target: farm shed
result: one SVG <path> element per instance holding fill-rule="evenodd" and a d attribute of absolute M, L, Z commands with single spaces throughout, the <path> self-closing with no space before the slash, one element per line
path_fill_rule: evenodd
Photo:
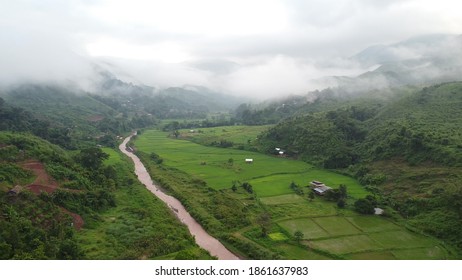
<path fill-rule="evenodd" d="M 12 188 L 12 189 L 8 191 L 8 195 L 16 195 L 20 193 L 22 191 L 23 187 L 19 185 L 16 185 L 16 186 Z"/>
<path fill-rule="evenodd" d="M 377 215 L 382 215 L 384 212 L 384 210 L 380 208 L 374 208 L 374 214 Z"/>
<path fill-rule="evenodd" d="M 246 161 L 245 162 L 250 164 L 253 163 L 253 159 L 248 158 L 244 160 Z"/>
<path fill-rule="evenodd" d="M 311 183 L 310 181 L 310 186 L 313 187 L 313 191 L 317 194 L 320 195 L 324 195 L 325 193 L 326 192 L 332 189 L 331 187 L 327 186 L 323 183 L 319 181 L 312 181 Z"/>
<path fill-rule="evenodd" d="M 331 187 L 324 185 L 321 186 L 313 189 L 314 192 L 319 195 L 323 195 L 328 191 L 332 189 Z"/>

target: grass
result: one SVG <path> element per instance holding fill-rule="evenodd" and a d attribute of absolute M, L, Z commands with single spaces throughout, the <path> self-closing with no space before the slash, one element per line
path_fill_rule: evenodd
<path fill-rule="evenodd" d="M 304 203 L 307 201 L 299 195 L 291 193 L 290 194 L 286 194 L 277 196 L 264 197 L 260 198 L 260 201 L 266 205 L 278 205 L 285 204 L 300 203 Z"/>
<path fill-rule="evenodd" d="M 399 230 L 397 231 L 379 232 L 370 234 L 371 238 L 378 242 L 382 247 L 391 249 L 400 248 L 425 247 L 431 247 L 438 244 L 432 239 L 403 230 Z"/>
<path fill-rule="evenodd" d="M 233 181 L 246 181 L 252 184 L 257 195 L 261 197 L 293 193 L 289 186 L 292 181 L 302 186 L 307 186 L 311 180 L 320 180 L 331 186 L 336 187 L 341 184 L 346 184 L 351 195 L 360 197 L 364 197 L 367 193 L 359 183 L 352 178 L 329 171 L 316 168 L 307 163 L 286 158 L 275 157 L 248 151 L 203 146 L 189 141 L 169 138 L 167 133 L 155 130 L 146 130 L 136 141 L 136 146 L 142 151 L 148 153 L 155 152 L 163 158 L 165 165 L 177 168 L 189 174 L 205 181 L 211 187 L 217 190 L 230 188 Z M 245 158 L 253 158 L 253 164 L 245 163 Z M 233 163 L 227 163 L 232 157 Z"/>
<path fill-rule="evenodd" d="M 109 156 L 109 158 L 104 161 L 104 164 L 108 165 L 112 165 L 123 162 L 122 161 L 122 155 L 117 151 L 111 148 L 105 147 L 102 148 L 102 149 L 104 153 L 108 154 Z"/>
<path fill-rule="evenodd" d="M 445 259 L 447 256 L 446 252 L 439 246 L 432 246 L 434 247 L 419 248 L 399 250 L 393 250 L 392 253 L 396 258 L 401 259 L 425 260 L 436 260 Z"/>
<path fill-rule="evenodd" d="M 331 235 L 333 236 L 337 235 L 341 235 L 356 234 L 360 233 L 360 230 L 358 229 L 349 222 L 343 217 L 334 216 L 330 217 L 325 217 L 317 218 L 313 219 L 316 224 L 318 225 Z"/>
<path fill-rule="evenodd" d="M 77 238 L 83 249 L 87 259 L 143 259 L 147 258 L 162 259 L 168 259 L 175 258 L 177 254 L 185 255 L 185 251 L 191 257 L 197 259 L 210 259 L 209 255 L 195 244 L 186 227 L 178 221 L 165 204 L 154 196 L 132 176 L 130 162 L 115 150 L 104 148 L 104 151 L 110 155 L 105 163 L 114 165 L 120 178 L 126 179 L 133 177 L 133 185 L 123 184 L 113 191 L 118 205 L 99 214 L 98 222 L 90 228 L 85 227 L 77 234 Z"/>
<path fill-rule="evenodd" d="M 249 146 L 256 138 L 260 133 L 266 130 L 272 126 L 270 125 L 266 125 L 262 126 L 229 126 L 208 128 L 194 129 L 192 133 L 190 129 L 180 130 L 181 137 L 192 141 L 197 143 L 204 144 L 209 144 L 214 141 L 218 142 L 223 139 L 233 142 L 235 146 L 236 145 Z"/>
<path fill-rule="evenodd" d="M 279 243 L 274 246 L 275 249 L 284 253 L 285 259 L 292 260 L 327 260 L 332 259 L 324 255 L 318 253 L 312 250 L 308 250 L 305 248 L 298 246 L 290 244 L 284 243 Z"/>
<path fill-rule="evenodd" d="M 268 236 L 271 240 L 276 241 L 284 241 L 289 239 L 286 235 L 280 232 L 276 232 L 268 234 Z"/>
<path fill-rule="evenodd" d="M 347 217 L 346 219 L 360 229 L 365 232 L 379 232 L 383 231 L 396 230 L 400 229 L 400 226 L 397 225 L 392 222 L 380 217 L 370 216 L 355 216 L 351 217 Z"/>
<path fill-rule="evenodd" d="M 304 236 L 304 239 L 315 239 L 319 238 L 328 237 L 329 233 L 321 227 L 315 223 L 312 219 L 306 218 L 301 219 L 297 219 L 279 222 L 278 224 L 284 229 L 292 234 L 298 230 L 302 232 Z"/>
<path fill-rule="evenodd" d="M 320 240 L 312 241 L 310 243 L 313 247 L 319 250 L 326 251 L 334 254 L 341 255 L 349 253 L 359 252 L 369 250 L 374 250 L 381 249 L 380 245 L 368 236 L 366 235 L 355 235 L 353 236 L 348 236 L 332 238 Z"/>
<path fill-rule="evenodd" d="M 448 258 L 448 254 L 446 250 L 439 246 L 435 240 L 421 235 L 415 234 L 385 219 L 373 216 L 350 216 L 346 217 L 336 216 L 328 217 L 306 218 L 283 220 L 277 223 L 285 231 L 292 234 L 299 229 L 304 235 L 304 243 L 318 250 L 324 251 L 347 259 L 379 259 L 383 260 L 390 259 L 444 259 Z"/>
<path fill-rule="evenodd" d="M 204 146 L 186 140 L 169 138 L 167 133 L 154 130 L 147 130 L 135 142 L 137 149 L 147 154 L 154 152 L 163 158 L 163 167 L 173 167 L 178 176 L 178 180 L 185 184 L 194 178 L 203 180 L 207 186 L 240 200 L 253 218 L 257 217 L 261 207 L 271 215 L 275 230 L 266 237 L 260 237 L 258 228 L 255 223 L 245 227 L 234 228 L 232 232 L 246 230 L 245 238 L 250 239 L 264 247 L 288 259 L 315 259 L 336 258 L 359 259 L 445 259 L 449 253 L 433 239 L 413 233 L 383 217 L 358 215 L 350 209 L 339 209 L 335 203 L 326 201 L 318 197 L 312 200 L 308 199 L 306 194 L 311 190 L 305 187 L 311 180 L 317 180 L 333 187 L 343 184 L 347 185 L 349 200 L 366 196 L 368 192 L 354 179 L 330 171 L 317 168 L 304 162 L 235 149 Z M 193 187 L 184 186 L 181 191 L 183 196 L 191 198 L 192 205 L 206 201 L 213 193 L 202 193 Z M 240 187 L 235 193 L 230 190 L 233 181 L 248 182 L 252 185 L 256 197 L 255 201 Z M 298 229 L 304 234 L 302 245 L 297 245 L 291 239 Z M 296 195 L 289 186 L 292 181 L 304 189 L 305 195 Z M 197 211 L 204 211 L 203 216 L 209 215 L 207 208 L 201 209 L 197 205 L 191 208 Z M 247 164 L 243 161 L 247 158 L 253 158 L 253 164 Z"/>

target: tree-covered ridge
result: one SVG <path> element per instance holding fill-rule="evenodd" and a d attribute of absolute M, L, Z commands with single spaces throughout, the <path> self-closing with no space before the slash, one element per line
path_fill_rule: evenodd
<path fill-rule="evenodd" d="M 357 105 L 338 103 L 338 108 L 334 110 L 317 111 L 285 120 L 259 136 L 259 143 L 266 152 L 273 152 L 275 146 L 286 150 L 288 154 L 328 168 L 338 169 L 355 177 L 370 190 L 381 197 L 380 202 L 393 208 L 401 215 L 409 220 L 409 223 L 428 233 L 462 247 L 460 232 L 453 229 L 462 227 L 460 199 L 461 190 L 460 179 L 462 163 L 462 131 L 460 127 L 462 120 L 462 83 L 456 82 L 432 86 L 400 97 L 396 96 L 387 102 L 377 106 Z"/>
<path fill-rule="evenodd" d="M 396 98 L 386 104 L 380 105 L 351 105 L 346 107 L 339 103 L 338 109 L 307 114 L 289 118 L 260 136 L 261 145 L 269 151 L 276 146 L 280 146 L 295 155 L 331 168 L 345 167 L 362 161 L 384 159 L 396 156 L 403 156 L 413 163 L 422 162 L 426 160 L 445 165 L 458 166 L 462 165 L 462 133 L 459 125 L 462 121 L 462 83 L 450 83 L 430 87 L 401 98 Z"/>
<path fill-rule="evenodd" d="M 152 125 L 156 123 L 156 119 L 147 113 L 134 108 L 126 108 L 118 103 L 111 103 L 103 97 L 89 94 L 85 92 L 69 89 L 53 85 L 41 85 L 29 84 L 3 90 L 0 94 L 3 96 L 0 103 L 0 116 L 6 121 L 0 125 L 0 130 L 19 131 L 28 132 L 68 149 L 76 149 L 96 142 L 103 145 L 115 147 L 115 137 L 134 128 Z"/>

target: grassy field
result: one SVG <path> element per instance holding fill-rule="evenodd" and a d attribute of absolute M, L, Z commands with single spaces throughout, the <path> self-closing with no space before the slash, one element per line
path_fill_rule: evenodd
<path fill-rule="evenodd" d="M 234 149 L 203 146 L 186 140 L 168 138 L 168 133 L 155 130 L 147 130 L 136 141 L 137 148 L 147 153 L 155 152 L 163 158 L 165 165 L 177 168 L 207 182 L 208 186 L 218 190 L 231 187 L 233 181 L 248 182 L 252 184 L 256 193 L 260 197 L 272 196 L 293 193 L 289 186 L 291 182 L 304 186 L 308 185 L 310 181 L 315 180 L 322 181 L 333 187 L 343 184 L 347 185 L 349 194 L 357 198 L 364 197 L 367 193 L 357 181 L 349 177 L 325 170 L 316 168 L 309 164 L 304 162 L 281 157 L 270 156 L 254 152 Z M 253 159 L 253 163 L 249 164 L 244 161 L 249 158 Z"/>
<path fill-rule="evenodd" d="M 237 149 L 204 146 L 182 139 L 169 138 L 167 133 L 154 130 L 149 130 L 141 134 L 135 142 L 137 149 L 148 154 L 154 152 L 164 159 L 162 165 L 175 168 L 194 178 L 198 178 L 206 182 L 207 186 L 237 199 L 242 195 L 243 190 L 233 193 L 230 189 L 233 181 L 248 182 L 253 186 L 257 204 L 248 204 L 252 200 L 240 200 L 244 205 L 248 205 L 250 210 L 259 205 L 271 215 L 273 226 L 267 237 L 260 236 L 258 224 L 254 223 L 239 230 L 243 237 L 288 259 L 442 259 L 451 258 L 448 252 L 438 240 L 411 232 L 402 226 L 382 217 L 357 215 L 351 208 L 339 209 L 334 202 L 328 202 L 321 198 L 309 199 L 306 194 L 311 190 L 306 187 L 311 180 L 321 181 L 333 187 L 343 184 L 347 184 L 349 199 L 365 197 L 369 193 L 354 179 L 330 171 L 317 168 L 304 162 Z M 198 193 L 196 198 L 195 190 L 185 186 L 182 191 L 188 193 L 187 197 L 195 197 L 191 200 L 206 201 L 204 195 L 211 195 Z M 304 195 L 297 195 L 289 186 L 292 182 L 296 183 L 304 191 Z M 294 236 L 295 231 L 300 231 L 304 234 L 301 243 L 296 243 Z M 245 164 L 245 158 L 253 158 L 253 164 Z M 214 128 L 220 130 L 228 132 L 228 128 Z"/>
<path fill-rule="evenodd" d="M 257 137 L 260 133 L 268 129 L 272 125 L 265 125 L 263 126 L 230 126 L 222 127 L 204 128 L 191 130 L 189 129 L 180 130 L 181 136 L 183 138 L 197 143 L 204 144 L 209 144 L 215 141 L 219 142 L 219 141 L 224 139 L 232 142 L 236 146 L 246 147 L 250 147 L 252 143 Z"/>
<path fill-rule="evenodd" d="M 297 231 L 301 231 L 304 235 L 305 244 L 315 249 L 335 255 L 341 258 L 352 259 L 442 259 L 447 258 L 447 253 L 437 240 L 413 233 L 394 223 L 384 218 L 372 216 L 356 216 L 347 217 L 337 216 L 333 216 L 310 218 L 305 218 L 286 220 L 279 222 L 278 225 L 291 234 Z"/>

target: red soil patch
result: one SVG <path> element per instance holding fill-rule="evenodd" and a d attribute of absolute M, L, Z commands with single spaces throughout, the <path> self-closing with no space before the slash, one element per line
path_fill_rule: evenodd
<path fill-rule="evenodd" d="M 22 164 L 22 167 L 31 171 L 37 176 L 33 183 L 27 186 L 28 189 L 38 196 L 41 192 L 52 193 L 58 189 L 59 185 L 46 171 L 44 166 L 42 162 L 36 161 L 29 161 Z M 73 225 L 76 230 L 80 230 L 84 224 L 84 221 L 81 216 L 66 209 L 62 207 L 60 207 L 62 211 L 72 216 L 73 220 Z M 66 189 L 66 191 L 75 192 L 81 192 L 78 190 L 70 190 Z"/>
<path fill-rule="evenodd" d="M 73 225 L 76 230 L 80 230 L 83 226 L 84 225 L 84 221 L 81 216 L 75 213 L 71 212 L 68 210 L 62 207 L 60 207 L 63 212 L 69 214 L 73 219 Z"/>
<path fill-rule="evenodd" d="M 23 167 L 31 171 L 36 175 L 36 179 L 34 181 L 30 186 L 34 185 L 45 186 L 45 187 L 54 189 L 58 188 L 58 183 L 50 176 L 48 174 L 45 170 L 43 163 L 36 161 L 29 161 L 22 164 Z"/>
<path fill-rule="evenodd" d="M 38 195 L 42 192 L 45 192 L 49 194 L 55 191 L 57 189 L 52 187 L 41 185 L 32 184 L 26 187 L 35 194 Z"/>

